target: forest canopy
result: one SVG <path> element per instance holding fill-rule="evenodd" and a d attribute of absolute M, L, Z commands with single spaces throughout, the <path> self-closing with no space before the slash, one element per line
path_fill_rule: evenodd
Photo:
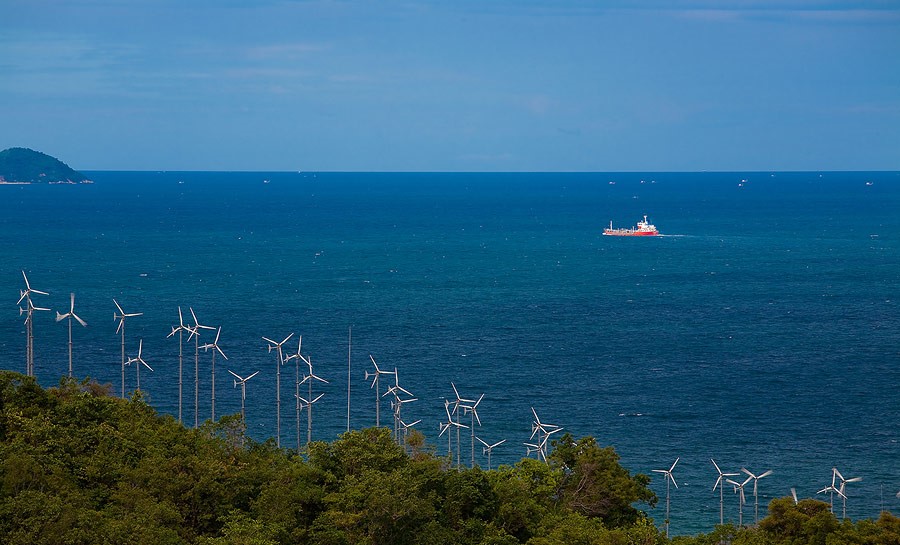
<path fill-rule="evenodd" d="M 436 456 L 420 437 L 412 437 L 405 447 L 396 443 L 386 427 L 347 432 L 333 442 L 314 442 L 302 454 L 244 437 L 240 415 L 229 415 L 196 429 L 187 429 L 169 415 L 159 415 L 137 394 L 128 401 L 109 396 L 109 386 L 63 378 L 57 388 L 42 389 L 32 378 L 3 370 L 0 374 L 0 542 L 8 544 L 360 544 L 664 544 L 670 541 L 638 507 L 657 503 L 648 476 L 626 471 L 612 447 L 600 447 L 592 437 L 577 439 L 568 434 L 555 441 L 546 463 L 531 458 L 490 471 L 453 468 L 449 458 Z M 727 542 L 752 544 L 835 543 L 900 544 L 900 520 L 885 512 L 878 521 L 838 522 L 823 501 L 775 499 L 758 528 L 717 527 L 710 535 L 676 537 L 671 542 L 685 545 Z"/>

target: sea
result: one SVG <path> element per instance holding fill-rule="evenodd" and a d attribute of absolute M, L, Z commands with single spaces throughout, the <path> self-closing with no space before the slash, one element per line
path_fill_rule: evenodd
<path fill-rule="evenodd" d="M 660 503 L 646 510 L 662 528 L 668 492 L 662 473 L 677 460 L 669 493 L 671 534 L 709 532 L 720 520 L 720 494 L 713 460 L 737 482 L 772 469 L 742 506 L 732 484 L 724 488 L 724 520 L 751 524 L 771 499 L 792 494 L 829 501 L 834 467 L 850 482 L 833 503 L 836 515 L 874 519 L 882 509 L 900 513 L 900 172 L 492 173 L 190 172 L 88 172 L 92 185 L 0 185 L 0 292 L 7 303 L 0 315 L 0 367 L 25 373 L 26 329 L 16 304 L 27 273 L 36 307 L 33 331 L 36 379 L 48 387 L 68 373 L 68 322 L 53 319 L 75 299 L 74 310 L 88 325 L 73 324 L 74 375 L 110 384 L 113 396 L 122 394 L 121 342 L 114 298 L 127 314 L 124 339 L 128 359 L 142 346 L 141 391 L 155 410 L 179 418 L 179 346 L 183 346 L 181 414 L 186 427 L 211 418 L 213 354 L 169 334 L 180 317 L 221 329 L 215 379 L 216 416 L 240 413 L 241 391 L 228 371 L 243 377 L 259 371 L 246 385 L 247 433 L 259 442 L 273 437 L 286 449 L 306 444 L 309 422 L 305 408 L 297 425 L 295 395 L 321 397 L 312 407 L 312 440 L 333 440 L 346 430 L 376 425 L 394 427 L 387 387 L 397 382 L 417 401 L 403 404 L 401 418 L 425 434 L 429 449 L 446 456 L 449 434 L 438 436 L 447 400 L 481 398 L 474 434 L 494 447 L 491 464 L 513 464 L 525 455 L 535 418 L 615 449 L 628 471 L 650 475 Z M 279 341 L 291 334 L 283 354 L 303 353 L 322 380 L 296 387 L 297 359 L 282 365 L 263 337 Z M 449 449 L 465 464 L 488 465 L 481 446 L 466 427 L 450 437 Z M 646 214 L 662 237 L 603 237 L 603 227 L 633 225 Z M 136 390 L 136 367 L 126 367 L 125 395 Z M 374 360 L 382 371 L 398 371 L 373 384 Z M 203 330 L 199 344 L 213 343 L 216 331 Z"/>

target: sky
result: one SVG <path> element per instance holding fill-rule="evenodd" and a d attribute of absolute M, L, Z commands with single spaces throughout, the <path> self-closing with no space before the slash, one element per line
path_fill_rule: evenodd
<path fill-rule="evenodd" d="M 356 171 L 643 171 L 900 170 L 900 0 L 552 0 L 384 0 L 0 0 L 0 148 L 27 147 L 53 155 L 79 170 Z"/>

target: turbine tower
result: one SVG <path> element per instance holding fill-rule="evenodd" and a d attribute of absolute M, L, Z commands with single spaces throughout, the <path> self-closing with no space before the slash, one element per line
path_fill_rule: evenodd
<path fill-rule="evenodd" d="M 489 444 L 477 436 L 476 438 L 483 446 L 483 454 L 486 454 L 488 458 L 488 470 L 491 471 L 491 458 L 492 450 L 506 441 L 505 439 L 493 444 Z"/>
<path fill-rule="evenodd" d="M 268 343 L 268 351 L 271 352 L 275 348 L 278 358 L 276 372 L 276 446 L 280 447 L 280 417 L 281 413 L 280 392 L 280 369 L 285 361 L 283 355 L 282 346 L 295 334 L 292 332 L 280 342 L 274 341 L 265 337 L 261 338 Z"/>
<path fill-rule="evenodd" d="M 672 474 L 672 473 L 680 458 L 679 456 L 668 470 L 652 470 L 653 472 L 662 473 L 666 482 L 667 487 L 666 502 L 666 517 L 665 521 L 666 535 L 667 539 L 669 537 L 670 511 L 670 483 L 678 488 L 677 484 Z"/>
<path fill-rule="evenodd" d="M 194 326 L 188 328 L 190 335 L 189 333 L 188 341 L 193 337 L 195 341 L 195 410 L 194 427 L 199 428 L 199 347 L 199 335 L 201 329 L 211 330 L 215 329 L 213 327 L 200 324 L 192 307 L 189 307 L 194 322 Z"/>
<path fill-rule="evenodd" d="M 773 470 L 768 470 L 761 474 L 757 476 L 752 473 L 745 468 L 741 468 L 741 471 L 747 474 L 753 481 L 753 493 L 755 505 L 755 523 L 757 526 L 759 521 L 758 516 L 758 502 L 757 487 L 759 479 L 761 479 L 773 473 Z"/>
<path fill-rule="evenodd" d="M 261 371 L 257 371 L 244 378 L 238 375 L 232 371 L 228 370 L 229 373 L 235 377 L 234 385 L 235 389 L 239 383 L 241 386 L 241 417 L 244 430 L 246 430 L 245 405 L 246 393 L 246 382 L 258 374 Z M 243 435 L 242 437 L 242 447 L 243 445 Z"/>
<path fill-rule="evenodd" d="M 720 490 L 720 525 L 724 524 L 724 495 L 723 488 L 727 477 L 738 476 L 738 473 L 723 473 L 714 459 L 710 459 L 718 473 L 718 478 L 712 490 L 714 492 L 718 486 Z"/>
<path fill-rule="evenodd" d="M 221 331 L 221 326 L 218 327 L 215 339 L 212 343 L 207 343 L 200 347 L 207 351 L 212 348 L 211 369 L 211 420 L 215 422 L 215 357 L 217 351 L 225 360 L 229 359 L 227 357 L 218 345 L 218 343 Z"/>
<path fill-rule="evenodd" d="M 125 397 L 125 367 L 126 363 L 125 352 L 125 324 L 126 318 L 139 316 L 143 313 L 126 313 L 114 298 L 113 301 L 119 313 L 114 313 L 114 320 L 119 320 L 116 332 L 117 334 L 121 334 L 121 357 L 122 355 L 121 374 L 122 387 L 121 396 L 123 400 Z"/>
<path fill-rule="evenodd" d="M 141 365 L 146 366 L 152 373 L 153 369 L 142 359 L 142 338 L 139 342 L 139 347 L 138 354 L 136 358 L 131 358 L 127 360 L 126 365 L 135 364 L 136 370 L 136 391 L 140 391 L 140 369 Z"/>
<path fill-rule="evenodd" d="M 56 317 L 56 321 L 58 322 L 64 319 L 68 318 L 68 353 L 69 363 L 68 376 L 73 378 L 72 337 L 72 319 L 74 319 L 80 324 L 85 327 L 88 326 L 86 322 L 74 313 L 74 293 L 70 293 L 70 311 L 64 314 L 60 314 L 57 310 Z"/>
<path fill-rule="evenodd" d="M 34 376 L 34 361 L 33 338 L 33 311 L 49 311 L 49 309 L 34 306 L 31 298 L 31 294 L 50 295 L 46 292 L 31 288 L 30 284 L 23 269 L 22 273 L 25 283 L 25 290 L 20 290 L 20 297 L 16 304 L 21 304 L 24 299 L 26 302 L 26 309 L 19 307 L 20 315 L 26 314 L 26 376 Z"/>
<path fill-rule="evenodd" d="M 173 336 L 177 332 L 179 336 L 179 367 L 178 390 L 178 419 L 179 423 L 182 423 L 182 410 L 183 388 L 183 333 L 186 332 L 191 333 L 191 328 L 184 325 L 181 307 L 178 307 L 179 321 L 179 326 L 173 326 L 171 333 L 166 337 L 168 338 Z"/>

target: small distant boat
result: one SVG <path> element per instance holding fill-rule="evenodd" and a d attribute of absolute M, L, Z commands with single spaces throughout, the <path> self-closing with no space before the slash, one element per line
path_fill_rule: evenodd
<path fill-rule="evenodd" d="M 656 227 L 648 222 L 647 215 L 644 215 L 643 221 L 638 221 L 636 227 L 628 228 L 613 228 L 613 224 L 610 220 L 610 227 L 603 230 L 603 235 L 610 236 L 658 236 L 659 232 Z"/>

